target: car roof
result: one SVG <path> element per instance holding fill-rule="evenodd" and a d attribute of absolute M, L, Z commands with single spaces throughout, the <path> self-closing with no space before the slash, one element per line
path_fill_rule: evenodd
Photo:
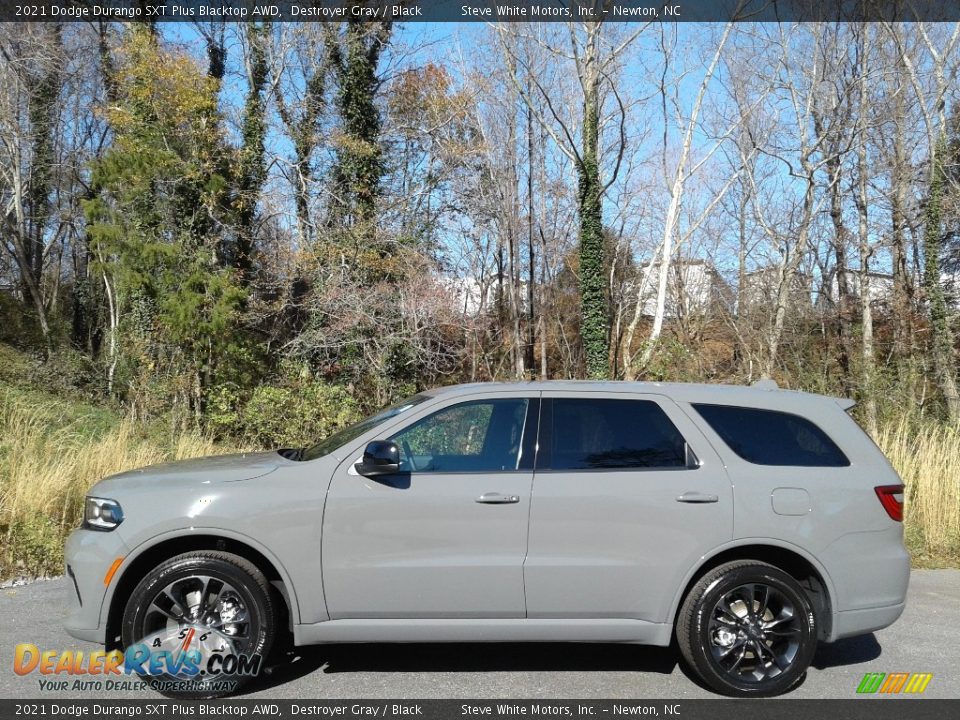
<path fill-rule="evenodd" d="M 762 380 L 751 386 L 719 384 L 622 381 L 556 380 L 514 382 L 480 382 L 437 387 L 424 393 L 433 396 L 473 395 L 484 392 L 528 392 L 551 391 L 631 393 L 662 394 L 679 401 L 720 404 L 753 405 L 768 405 L 774 398 L 777 403 L 794 401 L 825 400 L 835 402 L 846 410 L 855 404 L 850 400 L 779 388 L 773 380 Z"/>

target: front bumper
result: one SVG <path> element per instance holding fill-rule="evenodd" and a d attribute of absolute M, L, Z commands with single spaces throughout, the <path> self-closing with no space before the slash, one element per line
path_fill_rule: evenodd
<path fill-rule="evenodd" d="M 130 550 L 115 531 L 107 532 L 77 529 L 70 534 L 65 547 L 66 573 L 70 582 L 68 615 L 63 626 L 71 636 L 81 640 L 104 643 L 106 629 L 101 622 L 105 615 L 103 604 L 109 586 L 104 583 L 106 573 L 117 558 L 125 558 Z"/>

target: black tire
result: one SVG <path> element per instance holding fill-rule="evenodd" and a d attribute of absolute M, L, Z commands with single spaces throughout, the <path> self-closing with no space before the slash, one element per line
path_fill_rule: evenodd
<path fill-rule="evenodd" d="M 794 578 L 774 566 L 757 561 L 735 561 L 720 566 L 710 571 L 693 586 L 682 604 L 676 623 L 676 634 L 680 651 L 689 667 L 708 687 L 721 694 L 739 697 L 770 697 L 788 692 L 804 678 L 817 647 L 817 627 L 815 614 L 807 595 Z"/>
<path fill-rule="evenodd" d="M 240 628 L 243 635 L 231 640 L 234 651 L 252 657 L 259 654 L 261 671 L 274 641 L 277 616 L 271 584 L 257 567 L 245 559 L 230 553 L 217 551 L 193 551 L 170 558 L 146 574 L 133 591 L 124 610 L 121 631 L 122 645 L 125 651 L 155 631 L 159 613 L 154 602 L 167 588 L 174 587 L 172 598 L 179 588 L 192 589 L 191 583 L 209 583 L 213 587 L 220 583 L 216 601 L 222 616 L 224 607 L 220 598 L 226 588 L 230 597 L 242 611 L 243 621 L 228 629 Z M 233 694 L 254 677 L 247 674 L 208 674 L 205 670 L 194 678 L 188 689 L 176 688 L 184 678 L 171 675 L 140 675 L 141 679 L 166 696 L 175 698 L 208 699 Z M 189 623 L 179 623 L 168 615 L 167 628 L 189 627 Z M 205 584 L 199 594 L 203 598 L 208 595 Z M 216 615 L 221 628 L 225 627 L 223 617 Z M 198 607 L 207 607 L 201 598 Z M 170 629 L 162 629 L 158 632 L 169 633 Z"/>

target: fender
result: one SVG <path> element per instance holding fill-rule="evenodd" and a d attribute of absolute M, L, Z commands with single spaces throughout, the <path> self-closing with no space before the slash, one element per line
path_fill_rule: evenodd
<path fill-rule="evenodd" d="M 692 578 L 698 574 L 703 567 L 719 554 L 739 547 L 754 546 L 760 545 L 788 550 L 804 558 L 818 573 L 823 580 L 827 595 L 830 600 L 831 614 L 835 613 L 832 599 L 836 597 L 835 587 L 832 579 L 826 569 L 819 560 L 804 549 L 796 545 L 779 539 L 766 537 L 746 537 L 733 540 L 716 547 L 708 553 L 702 556 L 696 564 L 686 573 L 675 594 L 667 621 L 672 626 L 675 622 L 684 593 Z"/>
<path fill-rule="evenodd" d="M 135 561 L 146 552 L 160 543 L 177 538 L 202 535 L 216 535 L 248 545 L 263 555 L 275 568 L 284 584 L 288 601 L 290 605 L 290 615 L 295 625 L 300 622 L 300 612 L 295 588 L 286 569 L 274 553 L 257 540 L 247 535 L 231 530 L 215 527 L 203 527 L 196 526 L 167 531 L 151 537 L 137 545 L 124 559 L 116 573 L 116 578 L 121 578 Z M 102 600 L 99 615 L 99 628 L 107 628 L 109 610 L 112 604 L 114 594 L 119 584 L 115 579 L 107 588 Z"/>

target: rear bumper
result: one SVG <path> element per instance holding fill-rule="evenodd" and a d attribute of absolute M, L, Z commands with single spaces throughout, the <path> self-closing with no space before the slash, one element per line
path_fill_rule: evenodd
<path fill-rule="evenodd" d="M 818 558 L 829 574 L 835 586 L 831 604 L 837 614 L 853 611 L 900 605 L 905 602 L 910 578 L 910 557 L 904 546 L 902 526 L 898 523 L 890 523 L 891 527 L 881 531 L 854 532 L 843 535 L 818 554 Z"/>
<path fill-rule="evenodd" d="M 873 608 L 837 612 L 833 616 L 832 631 L 827 641 L 831 642 L 841 639 L 865 634 L 888 627 L 899 618 L 905 607 L 905 602 L 899 604 Z"/>
<path fill-rule="evenodd" d="M 105 630 L 101 622 L 102 605 L 107 589 L 104 578 L 112 563 L 119 557 L 127 557 L 129 549 L 116 532 L 106 532 L 78 529 L 73 531 L 66 542 L 65 551 L 66 570 L 69 582 L 69 602 L 68 615 L 64 623 L 65 630 L 72 636 L 81 640 L 104 643 Z"/>
<path fill-rule="evenodd" d="M 903 543 L 903 529 L 901 524 L 891 522 L 888 528 L 880 531 L 854 532 L 843 535 L 833 542 L 819 556 L 834 585 L 831 602 L 833 608 L 831 629 L 827 641 L 865 634 L 887 627 L 897 620 L 904 609 L 910 577 L 910 557 Z"/>

